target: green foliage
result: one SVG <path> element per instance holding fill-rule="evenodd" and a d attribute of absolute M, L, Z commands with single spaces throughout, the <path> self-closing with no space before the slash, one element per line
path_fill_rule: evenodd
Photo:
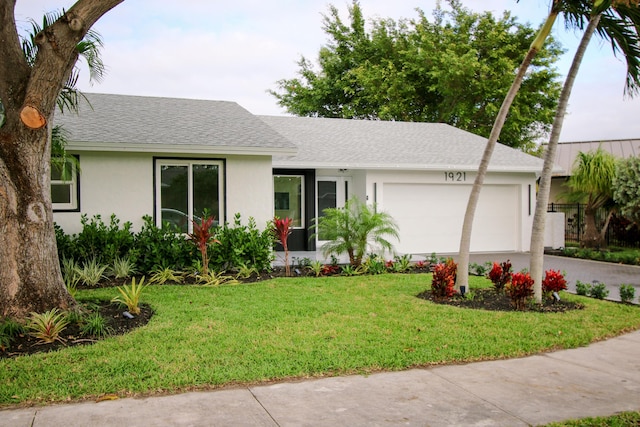
<path fill-rule="evenodd" d="M 484 264 L 472 263 L 469 264 L 469 273 L 478 276 L 483 276 L 487 275 L 488 271 L 490 271 L 492 264 L 491 262 L 485 262 Z"/>
<path fill-rule="evenodd" d="M 621 284 L 619 288 L 619 290 L 620 300 L 625 303 L 632 303 L 635 298 L 635 288 L 633 285 L 625 284 Z"/>
<path fill-rule="evenodd" d="M 381 257 L 374 254 L 370 254 L 372 255 L 367 256 L 362 265 L 363 270 L 366 274 L 377 275 L 382 274 L 387 272 L 386 266 L 384 261 Z"/>
<path fill-rule="evenodd" d="M 274 236 L 268 226 L 261 232 L 257 227 L 254 219 L 249 217 L 248 224 L 242 225 L 241 214 L 235 214 L 233 226 L 226 223 L 216 230 L 216 237 L 219 243 L 210 248 L 210 263 L 212 268 L 217 271 L 226 271 L 239 268 L 242 264 L 260 270 L 271 270 L 271 264 L 273 257 Z"/>
<path fill-rule="evenodd" d="M 158 268 L 171 268 L 177 270 L 183 270 L 190 266 L 195 253 L 193 245 L 178 231 L 176 227 L 166 222 L 160 227 L 156 227 L 151 216 L 143 216 L 144 223 L 140 232 L 135 235 L 135 244 L 137 256 L 137 270 L 142 274 L 148 274 Z"/>
<path fill-rule="evenodd" d="M 356 268 L 355 269 L 352 265 L 348 264 L 341 267 L 341 273 L 346 276 L 353 276 L 362 274 L 362 271 L 360 267 Z"/>
<path fill-rule="evenodd" d="M 7 318 L 0 321 L 0 351 L 4 351 L 10 347 L 14 339 L 21 334 L 25 332 L 24 326 L 11 318 Z"/>
<path fill-rule="evenodd" d="M 589 292 L 589 296 L 590 296 L 597 299 L 604 299 L 609 295 L 609 291 L 607 288 L 605 283 L 595 283 L 591 288 Z"/>
<path fill-rule="evenodd" d="M 409 271 L 413 268 L 413 264 L 411 263 L 412 255 L 410 254 L 405 254 L 401 256 L 395 256 L 392 267 L 392 271 L 398 273 L 404 273 Z"/>
<path fill-rule="evenodd" d="M 640 227 L 640 157 L 635 156 L 619 160 L 616 167 L 616 172 L 613 181 L 613 185 L 614 191 L 613 196 L 622 214 L 635 224 Z"/>
<path fill-rule="evenodd" d="M 587 283 L 582 282 L 578 279 L 576 282 L 576 293 L 577 295 L 586 296 L 590 294 L 591 290 L 591 285 Z"/>
<path fill-rule="evenodd" d="M 243 264 L 238 267 L 238 270 L 236 274 L 237 278 L 242 279 L 247 279 L 253 276 L 254 275 L 256 275 L 260 272 L 254 267 Z"/>
<path fill-rule="evenodd" d="M 127 257 L 134 248 L 134 236 L 131 230 L 132 225 L 130 222 L 126 222 L 120 226 L 120 221 L 115 215 L 111 215 L 109 225 L 104 223 L 100 215 L 96 215 L 89 219 L 85 213 L 81 217 L 82 231 L 77 235 L 71 236 L 71 245 L 65 247 L 70 253 L 63 253 L 61 258 L 73 259 L 80 263 L 95 259 L 99 263 L 109 265 L 113 263 L 117 257 Z"/>
<path fill-rule="evenodd" d="M 204 286 L 219 286 L 225 284 L 236 284 L 241 283 L 231 276 L 225 275 L 221 272 L 217 272 L 210 270 L 205 274 L 200 274 L 196 276 L 197 283 Z"/>
<path fill-rule="evenodd" d="M 455 285 L 457 268 L 457 264 L 450 258 L 444 263 L 439 263 L 435 265 L 433 272 L 431 288 L 433 296 L 436 298 L 451 298 L 455 293 Z"/>
<path fill-rule="evenodd" d="M 345 253 L 349 255 L 350 264 L 356 268 L 360 266 L 369 245 L 385 250 L 392 251 L 394 246 L 384 237 L 389 236 L 399 238 L 398 226 L 390 215 L 384 212 L 378 212 L 374 206 L 370 206 L 353 197 L 345 203 L 344 208 L 330 208 L 323 211 L 323 216 L 314 220 L 313 228 L 317 228 L 316 234 L 312 236 L 321 235 L 329 241 L 322 246 L 322 251 L 325 257 L 330 254 L 337 255 Z"/>
<path fill-rule="evenodd" d="M 585 209 L 596 209 L 602 206 L 613 197 L 613 181 L 616 171 L 616 160 L 613 155 L 599 147 L 596 151 L 590 152 L 579 152 L 576 158 L 574 166 L 570 177 L 567 183 L 570 193 L 568 197 L 572 200 L 583 201 L 588 205 Z"/>
<path fill-rule="evenodd" d="M 115 258 L 109 270 L 109 274 L 114 276 L 116 278 L 127 278 L 131 276 L 136 273 L 135 264 L 131 257 L 121 257 L 119 256 Z"/>
<path fill-rule="evenodd" d="M 55 308 L 43 313 L 38 313 L 32 312 L 27 319 L 26 328 L 32 336 L 36 338 L 43 343 L 51 343 L 55 341 L 65 341 L 60 335 L 62 333 L 69 323 L 64 312 L 60 312 L 57 308 Z"/>
<path fill-rule="evenodd" d="M 106 320 L 103 316 L 96 312 L 94 312 L 84 317 L 81 328 L 82 335 L 98 338 L 103 338 L 112 334 L 113 332 L 112 328 L 109 327 Z"/>
<path fill-rule="evenodd" d="M 83 263 L 80 267 L 76 268 L 76 276 L 79 282 L 80 282 L 87 286 L 96 286 L 105 276 L 105 272 L 109 266 L 105 265 L 101 265 L 96 258 L 92 258 L 87 261 Z"/>
<path fill-rule="evenodd" d="M 306 58 L 300 58 L 297 78 L 277 81 L 278 90 L 270 92 L 288 112 L 301 116 L 310 116 L 447 123 L 485 137 L 489 136 L 497 113 L 518 68 L 535 35 L 535 29 L 527 24 L 519 24 L 508 12 L 498 18 L 489 12 L 475 13 L 463 7 L 459 1 L 448 1 L 450 11 L 437 6 L 432 20 L 419 10 L 417 19 L 396 21 L 383 18 L 370 19 L 370 31 L 360 5 L 354 0 L 349 9 L 349 22 L 343 22 L 336 7 L 330 6 L 328 15 L 324 17 L 323 28 L 329 39 L 318 54 L 319 70 Z M 538 53 L 514 103 L 502 133 L 501 141 L 510 146 L 530 149 L 536 146 L 535 141 L 550 129 L 560 89 L 557 72 L 554 67 L 562 49 L 551 39 Z"/>
<path fill-rule="evenodd" d="M 171 283 L 180 284 L 183 282 L 184 276 L 181 272 L 178 272 L 168 267 L 163 268 L 159 267 L 152 271 L 152 275 L 149 283 L 152 284 L 162 285 L 168 282 Z"/>
<path fill-rule="evenodd" d="M 147 285 L 144 282 L 146 277 L 142 277 L 136 285 L 136 278 L 132 279 L 129 286 L 125 285 L 118 287 L 117 289 L 120 295 L 113 298 L 111 302 L 117 302 L 126 306 L 128 310 L 131 314 L 136 315 L 141 312 L 139 305 L 142 292 Z"/>
<path fill-rule="evenodd" d="M 323 264 L 320 260 L 316 260 L 312 262 L 311 261 L 310 267 L 309 267 L 316 277 L 318 277 L 322 274 L 323 268 Z"/>

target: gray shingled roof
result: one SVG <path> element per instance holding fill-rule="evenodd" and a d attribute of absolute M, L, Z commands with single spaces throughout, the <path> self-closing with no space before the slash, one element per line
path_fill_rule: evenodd
<path fill-rule="evenodd" d="M 610 153 L 619 158 L 624 158 L 636 156 L 640 156 L 640 139 L 626 139 L 622 140 L 588 141 L 580 142 L 560 143 L 557 147 L 555 159 L 555 164 L 564 170 L 556 174 L 558 176 L 568 176 L 573 168 L 575 160 L 579 152 L 588 152 L 595 151 L 600 147 L 605 151 Z"/>
<path fill-rule="evenodd" d="M 296 156 L 274 156 L 274 167 L 344 168 L 355 169 L 375 168 L 388 169 L 438 170 L 453 168 L 460 170 L 477 170 L 486 144 L 487 139 L 445 124 L 316 118 L 296 117 L 259 116 L 263 121 L 300 147 Z M 506 146 L 497 144 L 489 167 L 490 171 L 521 172 L 539 172 L 542 168 L 542 160 Z"/>
<path fill-rule="evenodd" d="M 79 115 L 69 113 L 56 115 L 54 123 L 63 125 L 70 133 L 70 148 L 117 150 L 149 150 L 185 152 L 200 151 L 259 153 L 296 153 L 296 146 L 273 130 L 258 118 L 235 102 L 135 96 L 103 94 L 85 94 L 89 100 L 91 107 L 85 101 L 81 102 Z"/>

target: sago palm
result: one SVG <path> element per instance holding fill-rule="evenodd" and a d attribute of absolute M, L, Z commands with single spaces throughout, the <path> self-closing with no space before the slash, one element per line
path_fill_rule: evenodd
<path fill-rule="evenodd" d="M 393 251 L 393 245 L 386 237 L 399 238 L 398 225 L 388 213 L 376 211 L 375 207 L 364 204 L 356 198 L 352 198 L 346 203 L 344 208 L 330 208 L 323 211 L 324 215 L 315 221 L 316 233 L 313 237 L 321 234 L 328 242 L 321 247 L 325 257 L 332 254 L 339 255 L 347 252 L 351 266 L 356 267 L 360 266 L 369 246 L 389 251 Z"/>
<path fill-rule="evenodd" d="M 530 250 L 531 254 L 530 261 L 531 276 L 534 280 L 535 299 L 540 302 L 542 298 L 542 280 L 544 268 L 544 241 L 546 214 L 550 191 L 552 174 L 557 146 L 572 89 L 585 52 L 593 34 L 597 31 L 600 36 L 611 42 L 614 53 L 621 52 L 625 57 L 627 64 L 627 75 L 625 91 L 629 96 L 635 95 L 640 85 L 640 38 L 638 29 L 640 22 L 640 9 L 637 2 L 624 2 L 614 2 L 605 10 L 599 13 L 594 10 L 575 54 L 561 93 L 549 141 L 545 153 L 543 170 L 540 178 L 533 223 Z"/>

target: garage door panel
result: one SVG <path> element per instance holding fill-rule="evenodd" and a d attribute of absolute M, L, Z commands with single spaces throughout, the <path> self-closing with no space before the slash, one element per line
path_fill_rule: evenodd
<path fill-rule="evenodd" d="M 400 253 L 458 252 L 464 214 L 471 189 L 471 185 L 405 184 L 383 184 L 382 208 L 396 219 L 400 229 L 400 241 L 396 246 Z M 471 245 L 471 251 L 501 251 L 516 250 L 517 246 L 519 207 L 518 186 L 498 186 L 486 185 L 482 190 L 475 217 Z"/>

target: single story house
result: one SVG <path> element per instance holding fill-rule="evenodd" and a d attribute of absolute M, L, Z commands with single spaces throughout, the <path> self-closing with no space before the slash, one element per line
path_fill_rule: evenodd
<path fill-rule="evenodd" d="M 314 250 L 323 240 L 310 238 L 312 221 L 326 208 L 343 206 L 348 198 L 355 196 L 391 214 L 400 226 L 400 241 L 395 243 L 398 253 L 452 253 L 458 250 L 463 218 L 468 198 L 487 139 L 445 124 L 393 122 L 314 118 L 256 116 L 232 102 L 98 94 L 86 94 L 90 104 L 82 103 L 79 114 L 56 115 L 55 122 L 70 132 L 68 151 L 77 157 L 79 168 L 68 177 L 52 172 L 53 219 L 68 233 L 80 232 L 80 216 L 101 214 L 105 219 L 114 212 L 121 221 L 131 221 L 136 229 L 142 226 L 142 215 L 151 215 L 155 222 L 170 221 L 189 231 L 190 219 L 197 218 L 205 209 L 221 221 L 230 221 L 237 212 L 245 221 L 252 216 L 261 228 L 276 215 L 294 218 L 294 231 L 290 240 L 291 250 Z M 471 247 L 474 252 L 528 250 L 535 202 L 536 179 L 542 167 L 542 160 L 498 144 L 489 167 L 475 217 Z"/>

